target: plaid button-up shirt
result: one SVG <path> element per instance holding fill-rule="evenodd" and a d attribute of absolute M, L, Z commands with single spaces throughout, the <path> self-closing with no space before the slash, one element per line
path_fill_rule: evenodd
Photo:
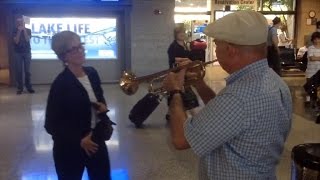
<path fill-rule="evenodd" d="M 285 141 L 291 128 L 292 112 L 292 101 L 290 91 L 288 87 L 279 76 L 268 67 L 267 60 L 264 59 L 254 63 L 232 74 L 226 79 L 227 83 L 226 87 L 213 99 L 207 104 L 203 110 L 185 123 L 185 135 L 194 152 L 200 157 L 200 179 L 221 180 L 255 180 L 276 179 L 276 168 L 282 153 Z"/>

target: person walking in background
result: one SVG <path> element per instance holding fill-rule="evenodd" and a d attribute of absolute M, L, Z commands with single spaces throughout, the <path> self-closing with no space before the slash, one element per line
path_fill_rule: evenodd
<path fill-rule="evenodd" d="M 31 34 L 31 30 L 25 27 L 25 23 L 23 19 L 23 17 L 18 17 L 16 20 L 16 27 L 14 31 L 13 39 L 14 41 L 14 51 L 15 71 L 17 87 L 17 93 L 18 95 L 22 93 L 23 91 L 23 85 L 25 83 L 26 88 L 29 93 L 33 93 L 35 92 L 32 87 L 31 82 L 30 64 L 31 62 L 31 48 L 30 44 Z M 24 83 L 23 82 L 23 76 L 24 78 Z"/>
<path fill-rule="evenodd" d="M 98 73 L 93 67 L 83 67 L 85 60 L 85 53 L 84 44 L 80 42 L 80 38 L 76 33 L 69 31 L 63 31 L 52 36 L 52 48 L 59 58 L 65 65 L 65 69 L 55 79 L 51 87 L 48 98 L 45 120 L 45 129 L 51 135 L 54 142 L 53 149 L 53 156 L 56 170 L 59 180 L 81 180 L 84 169 L 86 166 L 90 180 L 110 180 L 110 165 L 108 151 L 104 139 L 97 140 L 93 138 L 93 132 L 98 122 L 103 121 L 96 118 L 96 113 L 107 113 L 107 107 Z"/>
<path fill-rule="evenodd" d="M 270 26 L 269 28 L 267 41 L 268 49 L 268 53 L 267 57 L 269 66 L 270 67 L 279 75 L 281 75 L 281 71 L 280 56 L 280 51 L 278 45 L 279 42 L 278 37 L 277 31 L 281 26 L 281 20 L 279 17 L 275 17 L 273 20 L 273 26 Z"/>

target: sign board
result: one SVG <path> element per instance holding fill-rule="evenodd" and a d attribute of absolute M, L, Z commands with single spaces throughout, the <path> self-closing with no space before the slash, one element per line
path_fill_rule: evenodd
<path fill-rule="evenodd" d="M 55 54 L 51 49 L 51 40 L 53 35 L 59 32 L 67 30 L 72 31 L 76 33 L 80 36 L 82 42 L 85 43 L 86 57 L 88 59 L 116 59 L 117 57 L 118 46 L 117 43 L 117 25 L 116 18 L 97 18 L 75 17 L 49 18 L 33 17 L 29 17 L 29 24 L 26 25 L 26 27 L 31 29 L 32 38 L 30 42 L 31 46 L 32 59 L 55 59 L 57 58 Z"/>
<path fill-rule="evenodd" d="M 215 4 L 220 5 L 255 5 L 256 1 L 257 0 L 215 0 Z"/>

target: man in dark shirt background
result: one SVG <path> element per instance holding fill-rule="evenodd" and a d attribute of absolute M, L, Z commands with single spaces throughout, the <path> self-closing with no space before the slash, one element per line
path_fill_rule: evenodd
<path fill-rule="evenodd" d="M 25 81 L 24 81 L 26 88 L 29 93 L 33 93 L 35 92 L 32 88 L 30 77 L 31 75 L 30 71 L 31 55 L 31 48 L 30 44 L 31 34 L 31 30 L 25 27 L 25 23 L 22 17 L 18 17 L 16 20 L 16 28 L 14 31 L 14 45 L 15 69 L 17 85 L 17 94 L 21 94 L 23 91 L 23 73 L 24 75 Z"/>

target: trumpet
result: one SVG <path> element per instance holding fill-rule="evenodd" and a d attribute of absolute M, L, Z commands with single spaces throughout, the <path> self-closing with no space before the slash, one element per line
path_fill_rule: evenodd
<path fill-rule="evenodd" d="M 206 66 L 215 62 L 217 62 L 217 60 L 214 60 L 206 62 L 198 61 L 194 61 L 188 64 L 162 71 L 149 75 L 138 77 L 133 73 L 124 71 L 120 79 L 119 85 L 123 92 L 128 95 L 132 95 L 136 93 L 138 90 L 140 84 L 143 83 L 150 83 L 149 90 L 150 93 L 157 94 L 165 93 L 165 91 L 162 87 L 158 88 L 155 88 L 154 85 L 155 82 L 159 82 L 162 83 L 163 79 L 171 72 L 177 72 L 183 69 L 187 69 L 188 72 L 191 72 L 196 74 L 196 76 L 191 79 L 185 79 L 185 83 L 184 86 L 190 86 L 194 84 L 196 82 L 204 78 L 206 71 Z"/>

